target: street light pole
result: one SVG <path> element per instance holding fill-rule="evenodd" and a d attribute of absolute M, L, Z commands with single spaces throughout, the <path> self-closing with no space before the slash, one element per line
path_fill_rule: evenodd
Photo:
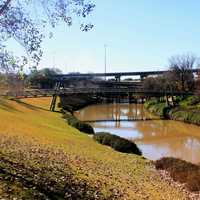
<path fill-rule="evenodd" d="M 104 57 L 105 61 L 104 59 L 105 63 L 105 80 L 106 80 L 107 66 L 107 45 L 105 43 L 104 48 L 105 52 Z"/>

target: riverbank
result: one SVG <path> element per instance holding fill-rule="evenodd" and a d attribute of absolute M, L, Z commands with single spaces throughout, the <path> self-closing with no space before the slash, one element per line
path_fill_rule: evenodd
<path fill-rule="evenodd" d="M 132 154 L 123 154 L 101 145 L 97 143 L 91 138 L 75 129 L 67 125 L 65 121 L 61 118 L 62 114 L 49 112 L 50 98 L 24 99 L 17 101 L 13 101 L 5 99 L 0 99 L 0 161 L 0 197 L 4 199 L 54 199 L 120 199 L 134 199 L 138 200 L 147 199 L 153 200 L 166 199 L 187 199 L 187 194 L 160 178 L 159 174 L 150 162 Z"/>
<path fill-rule="evenodd" d="M 164 119 L 168 119 L 190 123 L 196 125 L 200 125 L 200 101 L 198 97 L 192 96 L 188 96 L 190 97 L 183 98 L 177 101 L 175 106 L 167 106 L 165 102 L 161 102 L 157 100 L 155 100 L 147 101 L 145 104 L 145 108 L 149 111 L 158 116 Z"/>
<path fill-rule="evenodd" d="M 64 110 L 68 111 L 68 112 L 72 113 L 76 111 L 89 105 L 96 104 L 101 102 L 101 99 L 99 99 L 95 97 L 91 97 L 91 95 L 84 94 L 80 95 L 73 94 L 69 96 L 63 95 L 60 96 L 60 107 Z"/>

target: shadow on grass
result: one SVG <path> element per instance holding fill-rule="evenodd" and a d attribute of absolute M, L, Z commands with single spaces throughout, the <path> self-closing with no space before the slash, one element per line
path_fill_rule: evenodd
<path fill-rule="evenodd" d="M 0 99 L 0 108 L 3 110 L 10 112 L 21 112 L 21 111 L 10 105 L 6 100 L 2 99 Z"/>
<path fill-rule="evenodd" d="M 29 104 L 24 102 L 19 99 L 14 99 L 14 101 L 22 106 L 24 106 L 26 108 L 36 111 L 42 110 L 44 111 L 48 111 L 50 110 L 41 107 Z"/>

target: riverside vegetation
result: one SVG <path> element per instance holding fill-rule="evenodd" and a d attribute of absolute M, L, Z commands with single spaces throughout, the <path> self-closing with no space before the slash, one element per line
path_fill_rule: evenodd
<path fill-rule="evenodd" d="M 97 143 L 91 138 L 68 125 L 62 118 L 62 113 L 53 113 L 48 111 L 50 98 L 40 98 L 24 99 L 16 101 L 3 98 L 0 99 L 0 162 L 0 197 L 4 199 L 110 199 L 129 199 L 133 200 L 148 199 L 154 200 L 163 199 L 186 199 L 189 197 L 182 191 L 161 178 L 151 162 L 137 155 L 120 153 Z"/>
<path fill-rule="evenodd" d="M 197 96 L 189 96 L 185 97 L 177 97 L 175 100 L 175 106 L 171 106 L 167 105 L 165 101 L 160 101 L 160 99 L 156 99 L 148 101 L 145 104 L 145 108 L 151 112 L 165 119 L 170 119 L 174 120 L 181 121 L 198 125 L 200 125 L 200 98 Z"/>

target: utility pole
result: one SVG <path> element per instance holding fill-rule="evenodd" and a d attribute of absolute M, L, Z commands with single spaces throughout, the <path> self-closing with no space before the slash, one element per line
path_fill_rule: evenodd
<path fill-rule="evenodd" d="M 105 53 L 104 51 L 105 54 L 104 54 L 105 68 L 105 80 L 106 80 L 107 66 L 107 45 L 105 43 L 104 48 Z"/>
<path fill-rule="evenodd" d="M 52 55 L 52 64 L 53 66 L 51 67 L 55 68 L 55 52 L 53 50 Z"/>

